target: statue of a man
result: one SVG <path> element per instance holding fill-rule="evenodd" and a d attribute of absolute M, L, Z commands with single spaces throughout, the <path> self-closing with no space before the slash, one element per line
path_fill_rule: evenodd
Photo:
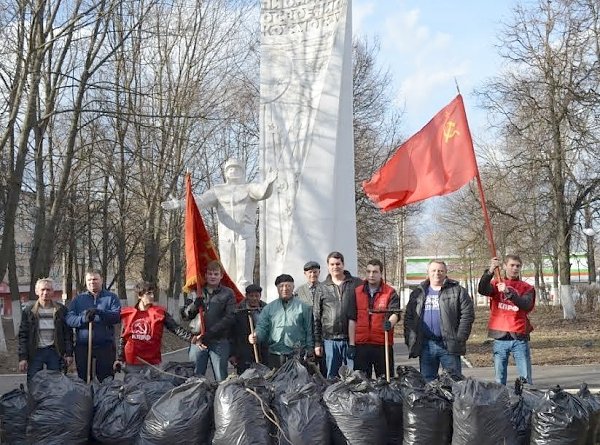
<path fill-rule="evenodd" d="M 266 199 L 272 195 L 273 182 L 277 179 L 277 172 L 271 171 L 267 174 L 265 181 L 258 183 L 247 183 L 245 177 L 245 170 L 243 165 L 238 159 L 229 159 L 224 165 L 225 183 L 214 186 L 201 195 L 195 197 L 199 209 L 215 207 L 217 212 L 219 240 L 218 244 L 220 259 L 226 271 L 242 292 L 253 280 L 253 274 L 256 250 L 256 213 L 258 201 Z M 170 200 L 162 204 L 165 209 L 172 209 L 181 205 L 174 206 Z"/>

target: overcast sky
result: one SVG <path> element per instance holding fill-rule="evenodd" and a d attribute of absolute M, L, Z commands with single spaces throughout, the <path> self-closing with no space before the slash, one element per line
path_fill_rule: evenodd
<path fill-rule="evenodd" d="M 485 122 L 485 116 L 476 107 L 475 99 L 471 94 L 474 88 L 481 86 L 482 82 L 497 71 L 500 61 L 495 47 L 500 27 L 500 21 L 504 21 L 511 16 L 511 10 L 517 0 L 461 0 L 457 1 L 441 0 L 354 0 L 352 4 L 353 12 L 353 35 L 379 36 L 381 44 L 380 61 L 383 66 L 388 66 L 395 80 L 398 103 L 406 109 L 404 133 L 408 136 L 422 128 L 437 112 L 454 98 L 457 93 L 454 78 L 458 81 L 465 102 L 468 118 L 474 138 L 481 132 Z"/>

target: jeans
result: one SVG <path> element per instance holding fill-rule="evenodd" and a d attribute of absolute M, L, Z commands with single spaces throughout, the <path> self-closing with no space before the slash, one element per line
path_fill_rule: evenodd
<path fill-rule="evenodd" d="M 207 368 L 209 357 L 210 359 L 215 379 L 218 382 L 224 381 L 228 374 L 228 361 L 230 353 L 230 342 L 227 340 L 216 340 L 218 341 L 211 342 L 207 349 L 202 349 L 198 346 L 194 344 L 191 344 L 188 352 L 189 360 L 195 364 L 195 372 L 196 376 L 204 376 Z"/>
<path fill-rule="evenodd" d="M 461 364 L 460 355 L 451 353 L 445 348 L 442 341 L 433 340 L 424 338 L 419 363 L 420 361 L 420 371 L 427 382 L 437 379 L 440 363 L 442 368 L 460 374 L 462 369 Z"/>
<path fill-rule="evenodd" d="M 62 366 L 62 357 L 60 357 L 54 346 L 49 346 L 51 347 L 37 348 L 35 353 L 33 359 L 28 362 L 27 375 L 27 379 L 28 381 L 38 372 L 42 370 L 45 364 L 47 370 L 61 370 Z"/>
<path fill-rule="evenodd" d="M 512 352 L 519 376 L 526 378 L 528 383 L 532 384 L 532 378 L 531 357 L 529 343 L 527 340 L 494 340 L 493 347 L 493 353 L 496 381 L 498 383 L 506 385 L 507 379 L 507 372 L 509 356 Z"/>
<path fill-rule="evenodd" d="M 348 359 L 346 355 L 347 354 L 348 342 L 347 340 L 329 340 L 325 339 L 323 342 L 325 354 L 327 372 L 326 379 L 332 379 L 338 377 L 340 367 L 344 364 L 352 371 L 354 367 L 354 363 L 352 359 Z"/>

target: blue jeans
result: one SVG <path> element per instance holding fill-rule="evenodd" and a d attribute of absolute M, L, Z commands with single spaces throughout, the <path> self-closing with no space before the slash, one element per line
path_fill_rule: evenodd
<path fill-rule="evenodd" d="M 28 361 L 27 378 L 28 381 L 38 372 L 42 370 L 45 363 L 47 370 L 61 370 L 62 364 L 62 356 L 61 358 L 53 345 L 49 347 L 41 348 L 37 348 L 32 360 Z"/>
<path fill-rule="evenodd" d="M 506 385 L 507 379 L 507 372 L 509 356 L 512 352 L 519 376 L 526 378 L 528 383 L 533 384 L 532 379 L 531 356 L 529 342 L 525 340 L 494 340 L 493 347 L 493 353 L 496 381 L 498 383 Z"/>
<path fill-rule="evenodd" d="M 354 364 L 353 360 L 347 358 L 348 340 L 327 340 L 326 338 L 323 342 L 325 354 L 327 372 L 326 379 L 332 379 L 339 376 L 338 375 L 340 367 L 344 364 L 351 370 L 353 370 Z"/>
<path fill-rule="evenodd" d="M 420 361 L 420 371 L 427 382 L 437 379 L 440 363 L 442 368 L 460 374 L 462 373 L 461 362 L 460 355 L 451 353 L 444 347 L 443 342 L 424 338 L 419 363 Z"/>
<path fill-rule="evenodd" d="M 228 361 L 230 353 L 230 344 L 228 340 L 216 340 L 218 341 L 211 342 L 207 349 L 202 349 L 198 346 L 194 344 L 191 344 L 188 352 L 189 360 L 195 364 L 195 372 L 196 376 L 204 376 L 207 368 L 209 357 L 210 359 L 215 379 L 218 383 L 222 381 L 227 377 Z"/>

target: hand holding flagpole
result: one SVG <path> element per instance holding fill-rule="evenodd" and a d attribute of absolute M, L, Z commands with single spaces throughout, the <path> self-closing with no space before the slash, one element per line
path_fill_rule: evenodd
<path fill-rule="evenodd" d="M 248 313 L 248 317 L 250 332 L 250 333 L 253 337 L 255 333 L 254 329 L 254 325 L 252 315 L 249 311 Z M 256 364 L 260 362 L 259 361 L 258 348 L 256 342 L 252 344 L 253 347 L 253 351 Z"/>

